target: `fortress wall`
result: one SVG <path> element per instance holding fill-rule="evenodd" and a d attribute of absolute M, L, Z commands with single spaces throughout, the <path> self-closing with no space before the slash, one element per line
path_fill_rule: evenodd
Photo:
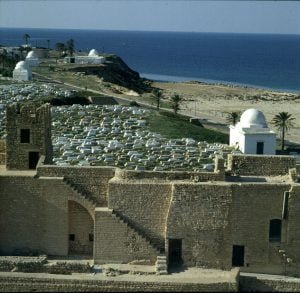
<path fill-rule="evenodd" d="M 206 183 L 175 183 L 173 188 L 172 201 L 169 212 L 167 226 L 167 238 L 174 239 L 182 239 L 182 257 L 185 265 L 192 266 L 200 266 L 210 268 L 227 269 L 231 269 L 231 244 L 230 221 L 231 191 L 230 185 L 225 183 L 216 184 Z"/>
<path fill-rule="evenodd" d="M 132 224 L 136 227 L 141 230 L 157 244 L 160 246 L 164 247 L 166 219 L 169 207 L 171 195 L 171 184 L 164 181 L 138 180 L 120 180 L 115 178 L 109 181 L 108 200 L 108 207 L 119 213 Z"/>
<path fill-rule="evenodd" d="M 107 167 L 92 167 L 78 166 L 62 167 L 51 165 L 44 165 L 40 164 L 37 169 L 37 176 L 54 177 L 65 177 L 70 182 L 83 194 L 95 199 L 99 206 L 107 206 L 107 193 L 108 183 L 109 179 L 114 176 L 115 168 Z"/>
<path fill-rule="evenodd" d="M 46 160 L 51 161 L 52 155 L 51 132 L 51 123 L 50 104 L 43 104 L 40 108 L 37 104 L 31 103 L 21 105 L 17 104 L 12 105 L 7 108 L 7 133 L 6 142 L 7 146 L 6 153 L 6 165 L 7 169 L 16 170 L 24 170 L 29 169 L 30 162 L 29 157 L 29 152 L 38 152 L 40 156 L 45 156 Z M 29 142 L 21 142 L 21 129 L 25 129 L 29 131 Z"/>
<path fill-rule="evenodd" d="M 243 184 L 232 184 L 232 196 L 233 196 L 231 212 L 232 245 L 240 245 L 245 246 L 245 253 L 244 262 L 245 266 L 241 268 L 241 271 L 250 271 L 263 272 L 262 269 L 270 267 L 269 272 L 272 266 L 276 265 L 280 267 L 281 261 L 276 249 L 279 243 L 269 242 L 269 227 L 271 219 L 282 219 L 282 212 L 284 192 L 290 190 L 290 185 L 284 184 L 245 183 Z M 282 223 L 282 241 L 285 241 L 285 220 Z"/>
<path fill-rule="evenodd" d="M 224 181 L 224 172 L 215 172 L 217 173 L 209 172 L 204 172 L 198 173 L 200 172 L 177 171 L 136 171 L 120 169 L 116 169 L 115 176 L 116 178 L 124 180 L 140 180 L 144 179 L 153 180 L 195 180 L 199 182 L 212 181 Z"/>
<path fill-rule="evenodd" d="M 296 161 L 294 157 L 290 156 L 253 155 L 244 155 L 246 154 L 238 155 L 234 155 L 230 154 L 228 157 L 228 169 L 232 171 L 233 174 L 241 175 L 258 176 L 273 176 L 284 175 L 289 174 L 289 168 L 295 168 Z"/>
<path fill-rule="evenodd" d="M 95 240 L 94 259 L 95 263 L 126 263 L 138 260 L 142 260 L 148 263 L 154 264 L 156 260 L 158 252 L 143 238 L 125 223 L 121 221 L 118 217 L 114 217 L 111 210 L 106 208 L 96 208 L 95 213 L 95 225 L 98 229 L 95 229 Z"/>
<path fill-rule="evenodd" d="M 157 281 L 154 279 L 145 278 L 141 280 L 130 278 L 126 280 L 117 277 L 102 279 L 104 278 L 83 278 L 71 276 L 54 276 L 43 274 L 37 276 L 33 274 L 12 273 L 0 273 L 0 292 L 100 292 L 98 291 L 105 292 L 238 292 L 238 280 L 232 277 L 228 279 L 224 277 L 219 280 L 209 281 L 203 282 L 199 281 L 195 282 L 189 282 L 184 280 L 180 281 L 168 280 L 169 279 Z M 287 286 L 282 286 L 280 291 L 284 291 Z M 291 288 L 299 289 L 299 285 L 295 286 L 295 284 Z"/>
<path fill-rule="evenodd" d="M 19 249 L 27 248 L 31 251 L 39 253 L 45 253 L 51 255 L 68 255 L 68 236 L 69 232 L 68 221 L 68 200 L 72 195 L 72 189 L 67 186 L 61 179 L 35 179 L 30 177 L 12 176 L 5 177 L 0 177 L 0 184 L 1 188 L 0 193 L 0 250 L 1 254 L 13 254 Z M 80 222 L 83 230 L 87 228 L 84 222 Z"/>
<path fill-rule="evenodd" d="M 0 165 L 5 165 L 6 161 L 6 141 L 4 140 L 0 140 Z"/>
<path fill-rule="evenodd" d="M 290 193 L 289 200 L 288 216 L 287 237 L 287 245 L 286 250 L 288 255 L 293 259 L 293 263 L 298 267 L 298 277 L 300 273 L 300 230 L 299 226 L 300 220 L 300 184 L 297 185 L 293 185 Z"/>

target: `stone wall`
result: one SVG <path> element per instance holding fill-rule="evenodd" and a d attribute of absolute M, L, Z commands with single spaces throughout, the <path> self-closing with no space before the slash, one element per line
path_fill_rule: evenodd
<path fill-rule="evenodd" d="M 260 155 L 247 155 L 243 154 L 233 155 L 231 153 L 228 157 L 228 163 L 227 167 L 233 175 L 258 176 L 272 176 L 285 175 L 289 174 L 289 168 L 295 168 L 296 162 L 295 158 L 291 156 L 282 156 Z"/>
<path fill-rule="evenodd" d="M 187 180 L 200 182 L 211 181 L 224 181 L 224 172 L 199 172 L 177 171 L 136 171 L 120 169 L 116 169 L 115 177 L 119 179 L 130 180 L 141 180 L 145 179 L 152 180 L 169 180 L 167 181 L 174 180 Z"/>
<path fill-rule="evenodd" d="M 6 161 L 6 141 L 4 140 L 0 140 L 0 165 L 5 165 Z"/>
<path fill-rule="evenodd" d="M 63 177 L 67 179 L 74 187 L 84 195 L 88 196 L 96 201 L 98 206 L 107 206 L 107 195 L 108 183 L 109 179 L 114 176 L 115 168 L 107 167 L 85 167 L 78 166 L 62 167 L 51 165 L 47 165 L 39 164 L 37 168 L 37 175 L 43 177 Z"/>
<path fill-rule="evenodd" d="M 112 211 L 106 208 L 96 208 L 95 213 L 95 238 L 94 259 L 95 263 L 127 263 L 136 260 L 144 260 L 151 264 L 155 263 L 158 252 L 142 237 L 112 213 Z"/>
<path fill-rule="evenodd" d="M 196 184 L 188 183 L 176 183 L 173 187 L 172 200 L 169 211 L 167 226 L 166 237 L 170 239 L 182 239 L 182 256 L 184 264 L 188 266 L 198 266 L 210 268 L 231 269 L 231 245 L 230 220 L 231 192 L 230 185 L 226 183 L 220 183 L 216 185 L 209 183 L 200 183 Z"/>
<path fill-rule="evenodd" d="M 285 228 L 286 222 L 282 220 L 282 225 L 281 242 L 269 242 L 269 232 L 270 220 L 275 219 L 282 219 L 282 214 L 284 193 L 290 189 L 290 185 L 286 184 L 250 183 L 232 184 L 232 204 L 230 217 L 231 221 L 232 245 L 240 245 L 245 247 L 244 267 L 241 267 L 241 271 L 269 273 L 281 273 L 283 269 L 278 251 L 280 245 L 286 241 L 286 237 Z"/>
<path fill-rule="evenodd" d="M 48 164 L 52 159 L 51 125 L 50 104 L 45 104 L 39 107 L 39 106 L 33 103 L 22 104 L 14 104 L 8 107 L 7 108 L 7 126 L 6 149 L 6 163 L 7 169 L 16 170 L 30 169 L 30 163 L 29 152 L 37 152 L 39 156 L 44 155 Z M 23 142 L 21 140 L 21 130 L 29 130 L 29 141 Z"/>
<path fill-rule="evenodd" d="M 137 281 L 108 279 L 104 280 L 76 278 L 72 276 L 58 277 L 46 275 L 34 276 L 25 276 L 22 274 L 18 274 L 12 275 L 8 273 L 2 273 L 0 276 L 0 292 L 31 292 L 35 291 L 40 292 L 47 292 L 51 291 L 60 292 L 128 292 L 137 292 L 238 292 L 238 283 L 236 282 L 221 281 L 217 282 L 203 283 L 197 282 L 195 283 L 163 281 L 158 282 L 154 281 Z"/>
<path fill-rule="evenodd" d="M 295 271 L 297 272 L 296 276 L 300 277 L 300 230 L 299 226 L 300 220 L 300 185 L 292 185 L 292 186 L 289 194 L 288 205 L 288 213 L 287 215 L 288 219 L 287 228 L 286 226 L 287 232 L 287 239 L 285 248 L 287 255 L 291 258 L 293 262 L 291 264 L 289 268 L 295 276 Z"/>
<path fill-rule="evenodd" d="M 300 283 L 298 279 L 285 279 L 284 277 L 274 278 L 267 278 L 262 275 L 260 276 L 255 276 L 241 275 L 240 278 L 240 292 L 299 292 L 300 290 Z"/>
<path fill-rule="evenodd" d="M 69 232 L 68 219 L 68 202 L 72 200 L 76 201 L 73 190 L 65 184 L 62 178 L 52 178 L 36 179 L 31 177 L 13 176 L 2 176 L 0 179 L 0 246 L 0 251 L 1 255 L 27 254 L 35 254 L 44 253 L 50 255 L 68 255 L 68 236 Z M 84 221 L 77 224 L 84 226 L 80 229 L 88 229 Z M 90 215 L 93 212 L 89 210 Z"/>
<path fill-rule="evenodd" d="M 168 211 L 171 197 L 172 187 L 171 183 L 166 182 L 162 180 L 156 181 L 152 180 L 121 180 L 117 178 L 112 178 L 109 183 L 108 198 L 108 207 L 116 211 L 131 223 L 135 227 L 139 230 L 143 231 L 155 244 L 161 248 L 164 248 L 165 244 L 165 230 Z"/>

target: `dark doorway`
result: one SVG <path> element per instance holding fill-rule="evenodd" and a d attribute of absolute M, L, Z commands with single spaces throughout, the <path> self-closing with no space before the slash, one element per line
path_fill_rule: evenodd
<path fill-rule="evenodd" d="M 232 256 L 232 266 L 235 267 L 240 267 L 244 266 L 244 246 L 237 245 L 233 245 Z"/>
<path fill-rule="evenodd" d="M 39 160 L 39 152 L 29 152 L 29 169 L 36 169 L 37 164 Z"/>
<path fill-rule="evenodd" d="M 272 219 L 271 221 L 270 219 L 269 234 L 269 241 L 272 242 L 280 242 L 281 240 L 281 224 L 283 222 L 279 219 Z"/>
<path fill-rule="evenodd" d="M 264 142 L 257 142 L 256 153 L 257 154 L 264 154 Z"/>
<path fill-rule="evenodd" d="M 182 263 L 182 239 L 169 239 L 168 251 L 168 255 L 169 265 L 181 265 Z"/>

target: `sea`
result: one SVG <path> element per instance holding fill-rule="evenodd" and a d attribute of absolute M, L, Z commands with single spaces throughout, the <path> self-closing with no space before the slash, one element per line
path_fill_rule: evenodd
<path fill-rule="evenodd" d="M 19 46 L 24 43 L 23 36 L 29 34 L 29 42 L 32 46 L 47 47 L 49 42 L 51 48 L 55 48 L 57 42 L 64 42 L 73 38 L 76 51 L 88 51 L 93 48 L 100 53 L 113 53 L 118 55 L 134 70 L 144 77 L 159 81 L 169 82 L 186 81 L 199 81 L 209 83 L 216 83 L 254 87 L 293 92 L 300 92 L 300 35 L 264 34 L 205 33 L 191 32 L 169 32 L 94 30 L 46 29 L 18 28 L 0 28 L 0 44 L 8 46 Z"/>

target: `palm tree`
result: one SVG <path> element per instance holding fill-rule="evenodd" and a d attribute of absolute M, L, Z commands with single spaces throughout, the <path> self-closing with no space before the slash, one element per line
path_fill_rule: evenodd
<path fill-rule="evenodd" d="M 290 128 L 293 127 L 293 120 L 296 118 L 290 117 L 293 115 L 286 112 L 281 112 L 274 116 L 274 117 L 271 123 L 280 131 L 281 131 L 281 150 L 284 150 L 285 139 L 285 135 Z"/>
<path fill-rule="evenodd" d="M 230 112 L 227 114 L 226 121 L 231 125 L 236 125 L 236 122 L 237 124 L 239 117 L 240 119 L 240 112 Z"/>
<path fill-rule="evenodd" d="M 177 113 L 180 109 L 180 104 L 183 100 L 183 99 L 180 95 L 176 94 L 175 93 L 172 97 L 171 95 L 172 108 L 175 114 L 177 114 Z"/>
<path fill-rule="evenodd" d="M 73 39 L 69 39 L 66 44 L 66 47 L 69 52 L 70 56 L 72 57 L 75 50 L 74 41 Z"/>
<path fill-rule="evenodd" d="M 152 95 L 154 99 L 156 102 L 157 109 L 159 112 L 160 106 L 161 99 L 163 98 L 163 96 L 162 91 L 158 89 L 154 89 L 156 90 L 153 90 Z"/>
<path fill-rule="evenodd" d="M 23 38 L 25 41 L 26 45 L 28 45 L 28 39 L 30 39 L 30 35 L 26 33 L 27 34 L 24 34 Z"/>

